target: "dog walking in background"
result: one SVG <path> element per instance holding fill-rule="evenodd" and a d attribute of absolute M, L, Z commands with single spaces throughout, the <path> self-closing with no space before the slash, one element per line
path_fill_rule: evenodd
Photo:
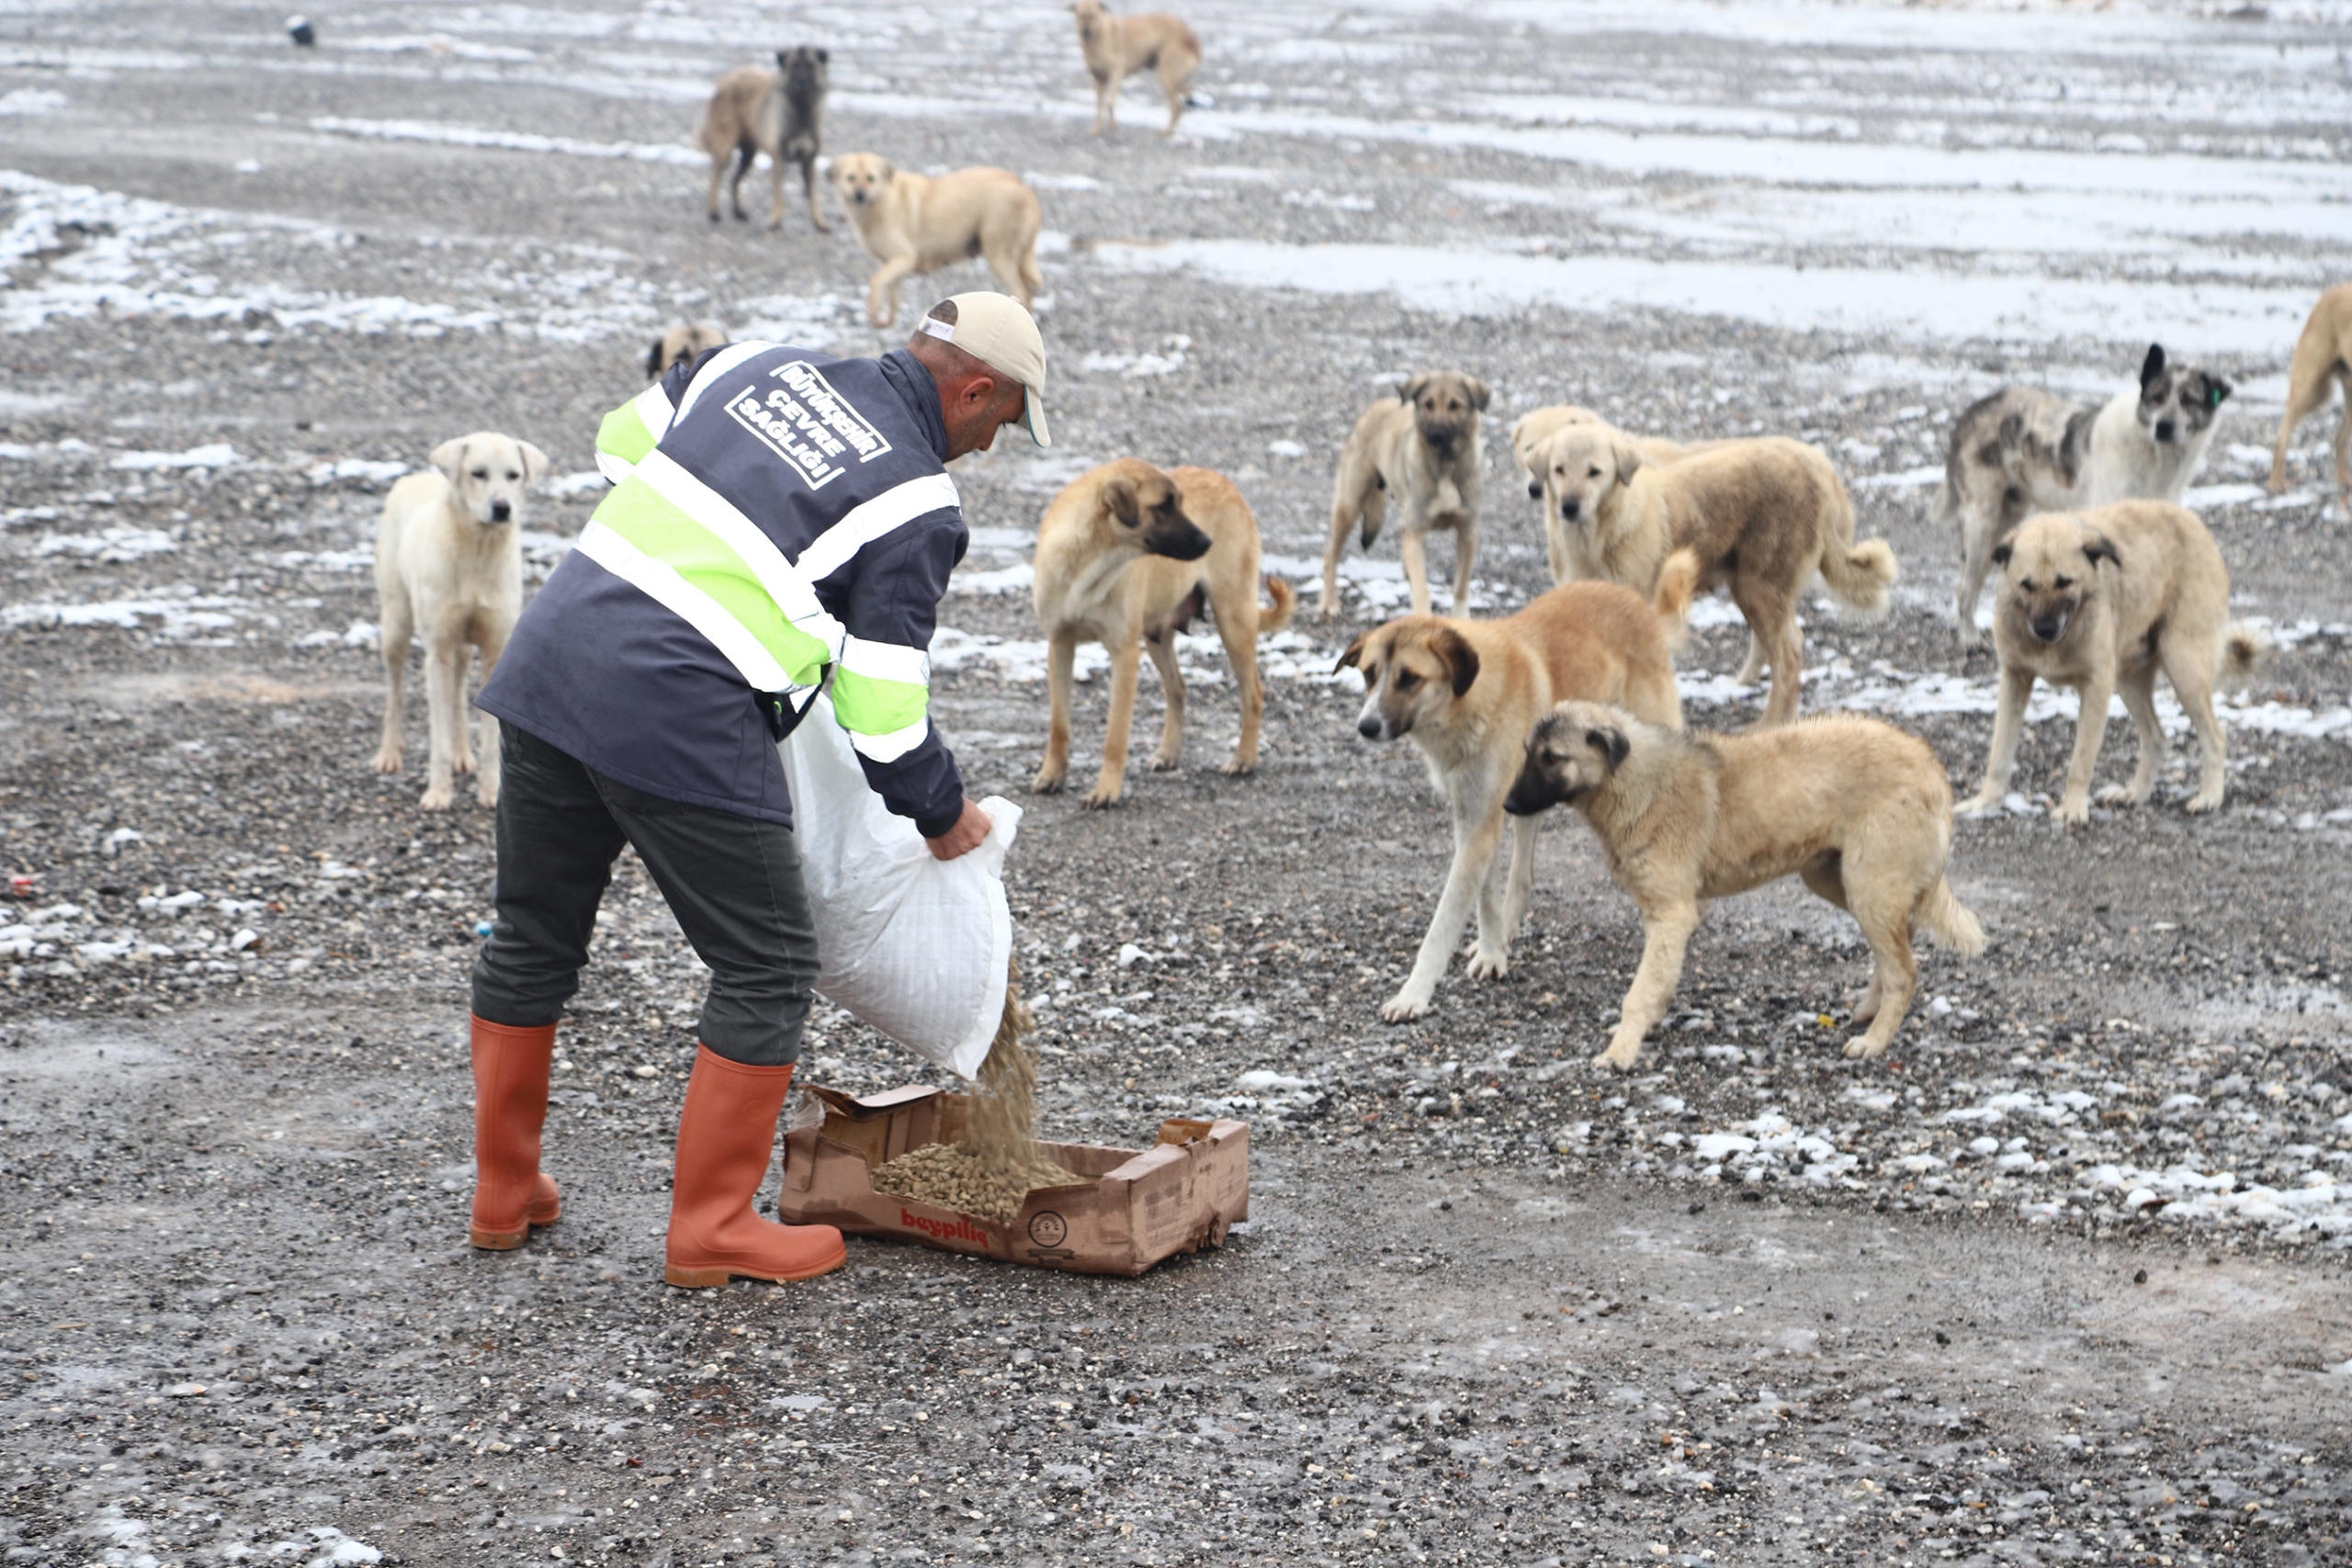
<path fill-rule="evenodd" d="M 2164 673 L 2199 737 L 2200 784 L 2186 807 L 2194 814 L 2216 809 L 2225 797 L 2225 747 L 2212 705 L 2217 680 L 2236 683 L 2251 673 L 2264 649 L 2256 633 L 2228 621 L 2229 580 L 2222 558 L 2207 528 L 2192 513 L 2165 502 L 2124 502 L 2078 513 L 2048 513 L 2030 518 L 1992 553 L 2003 574 L 1995 612 L 1994 641 L 2000 659 L 2001 686 L 1985 773 L 1979 791 L 1958 809 L 1965 816 L 1998 809 L 2010 786 L 2026 708 L 2037 679 L 2075 688 L 2079 697 L 2078 730 L 2057 815 L 2069 827 L 2088 821 L 2092 777 L 2114 694 L 2121 696 L 2138 733 L 2139 756 L 2130 783 L 2100 791 L 2100 802 L 2136 805 L 2149 798 L 2167 748 L 2153 703 L 2156 676 Z"/>
<path fill-rule="evenodd" d="M 1322 565 L 1320 616 L 1328 622 L 1338 615 L 1337 570 L 1348 532 L 1361 516 L 1363 546 L 1368 550 L 1380 531 L 1391 496 L 1400 508 L 1399 547 L 1414 615 L 1428 615 L 1431 607 L 1424 540 L 1431 529 L 1453 529 L 1456 547 L 1453 610 L 1464 615 L 1477 541 L 1476 524 L 1482 480 L 1481 416 L 1492 396 L 1487 383 L 1474 377 L 1446 372 L 1418 375 L 1402 384 L 1395 397 L 1377 400 L 1361 415 L 1343 447 L 1335 481 L 1329 536 Z"/>
<path fill-rule="evenodd" d="M 1186 466 L 1165 471 L 1131 457 L 1102 466 L 1072 482 L 1051 502 L 1038 530 L 1033 594 L 1041 626 L 1047 635 L 1050 725 L 1047 752 L 1031 788 L 1046 794 L 1062 789 L 1068 767 L 1076 649 L 1081 641 L 1100 641 L 1113 656 L 1113 684 L 1102 764 L 1085 806 L 1110 807 L 1121 798 L 1141 656 L 1148 651 L 1164 692 L 1165 719 L 1151 769 L 1163 772 L 1178 766 L 1187 699 L 1173 639 L 1204 613 L 1214 619 L 1240 694 L 1240 730 L 1235 751 L 1220 771 L 1232 777 L 1255 772 L 1264 698 L 1257 666 L 1257 639 L 1288 624 L 1295 595 L 1281 580 L 1265 579 L 1271 607 L 1259 604 L 1260 535 L 1255 519 L 1240 492 L 1223 474 Z"/>
<path fill-rule="evenodd" d="M 477 770 L 468 736 L 465 688 L 469 650 L 479 650 L 483 681 L 494 670 L 522 607 L 519 527 L 526 489 L 545 474 L 548 460 L 536 446 L 486 431 L 443 443 L 430 455 L 431 469 L 401 478 L 387 496 L 376 547 L 375 569 L 387 693 L 381 743 L 371 765 L 378 773 L 396 773 L 402 768 L 405 668 L 413 637 L 424 643 L 428 720 L 428 773 L 422 808 L 443 811 L 454 804 L 453 775 Z M 477 794 L 481 806 L 495 805 L 501 780 L 497 721 L 485 713 Z"/>
<path fill-rule="evenodd" d="M 811 223 L 818 232 L 831 231 L 817 197 L 816 164 L 820 150 L 822 111 L 827 89 L 829 51 L 804 45 L 776 52 L 776 72 L 746 66 L 720 77 L 697 135 L 697 143 L 712 159 L 707 207 L 710 221 L 719 221 L 719 188 L 731 159 L 734 164 L 729 194 L 733 217 L 748 221 L 740 189 L 758 153 L 769 158 L 772 188 L 769 229 L 780 230 L 784 199 L 784 167 L 787 160 L 799 165 Z"/>
<path fill-rule="evenodd" d="M 2287 400 L 2274 450 L 2267 486 L 2274 494 L 2287 489 L 2286 463 L 2288 449 L 2295 426 L 2327 405 L 2332 391 L 2340 388 L 2346 407 L 2333 444 L 2335 480 L 2343 505 L 2352 511 L 2352 282 L 2329 288 L 2320 297 L 2297 340 L 2290 366 Z"/>
<path fill-rule="evenodd" d="M 672 328 L 651 343 L 644 364 L 649 378 L 658 378 L 677 363 L 691 363 L 708 351 L 725 345 L 729 339 L 720 328 L 707 323 L 696 323 Z"/>
<path fill-rule="evenodd" d="M 1552 589 L 1512 616 L 1483 622 L 1413 614 L 1356 637 L 1337 665 L 1362 671 L 1367 692 L 1356 728 L 1367 740 L 1410 739 L 1420 752 L 1453 817 L 1454 852 L 1436 909 L 1405 984 L 1382 1008 L 1383 1018 L 1395 1023 L 1426 1014 L 1476 900 L 1478 937 L 1467 970 L 1474 979 L 1507 974 L 1509 943 L 1523 917 L 1532 889 L 1535 823 L 1531 818 L 1517 827 L 1504 890 L 1498 897 L 1489 877 L 1504 828 L 1504 800 L 1523 762 L 1525 738 L 1536 720 L 1560 699 L 1580 697 L 1620 703 L 1664 726 L 1679 727 L 1680 713 L 1670 658 L 1682 638 L 1698 562 L 1685 551 L 1667 564 L 1653 604 L 1620 585 L 1583 581 Z"/>
<path fill-rule="evenodd" d="M 2136 389 L 2120 391 L 2102 406 L 2081 405 L 2038 389 L 2009 388 L 1979 400 L 1962 414 L 1949 444 L 1945 476 L 1930 520 L 1958 526 L 1962 561 L 1956 603 L 1957 637 L 1963 647 L 1978 641 L 1975 609 L 1995 548 L 2030 513 L 2098 507 L 2130 498 L 2180 502 L 2215 435 L 2221 406 L 2233 391 L 2230 383 L 2202 369 L 2170 366 L 2161 344 L 2149 346 Z"/>
<path fill-rule="evenodd" d="M 1816 447 L 1777 436 L 1724 441 L 1668 465 L 1648 464 L 1625 434 L 1603 424 L 1569 424 L 1537 449 L 1546 473 L 1546 491 L 1576 557 L 1595 576 L 1653 594 L 1668 555 L 1687 547 L 1700 559 L 1702 591 L 1724 584 L 1751 629 L 1751 665 L 1759 650 L 1770 666 L 1771 682 L 1763 723 L 1780 724 L 1793 718 L 1800 705 L 1801 646 L 1796 616 L 1799 596 L 1817 572 L 1838 600 L 1865 614 L 1882 611 L 1898 570 L 1891 547 L 1878 538 L 1856 544 L 1853 503 L 1831 462 Z"/>
<path fill-rule="evenodd" d="M 1624 1071 L 1636 1063 L 1644 1037 L 1666 1014 L 1706 902 L 1796 874 L 1814 893 L 1854 916 L 1874 956 L 1872 975 L 1851 1016 L 1868 1031 L 1845 1046 L 1848 1058 L 1872 1058 L 1886 1050 L 1917 990 L 1916 929 L 1964 955 L 1983 951 L 1982 925 L 1953 896 L 1945 874 L 1953 829 L 1951 785 L 1928 746 L 1883 722 L 1852 714 L 1827 715 L 1737 736 L 1684 736 L 1594 702 L 1559 704 L 1532 732 L 1506 808 L 1525 822 L 1552 805 L 1571 804 L 1592 827 L 1611 875 L 1637 903 L 1645 931 L 1644 953 L 1610 1043 L 1594 1063 Z"/>
<path fill-rule="evenodd" d="M 899 283 L 910 274 L 925 274 L 973 256 L 984 257 L 1005 291 L 1027 310 L 1043 283 L 1035 251 L 1043 212 L 1035 194 L 1014 173 L 997 167 L 968 168 L 933 178 L 904 172 L 876 154 L 860 152 L 834 158 L 828 176 L 865 251 L 881 264 L 869 279 L 867 310 L 870 325 L 882 329 L 896 317 Z"/>
<path fill-rule="evenodd" d="M 1092 133 L 1100 136 L 1115 128 L 1115 104 L 1125 79 L 1141 71 L 1154 71 L 1167 105 L 1170 116 L 1161 134 L 1171 138 L 1181 118 L 1190 85 L 1202 61 L 1201 46 L 1192 28 L 1180 18 L 1163 13 L 1122 17 L 1112 15 L 1101 0 L 1077 0 L 1072 7 L 1086 66 L 1095 86 L 1096 105 Z"/>

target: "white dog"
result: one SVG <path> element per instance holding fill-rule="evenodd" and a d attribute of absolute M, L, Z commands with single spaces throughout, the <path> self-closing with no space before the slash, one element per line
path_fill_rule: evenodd
<path fill-rule="evenodd" d="M 387 497 L 374 559 L 387 694 L 381 744 L 371 764 L 378 773 L 399 773 L 402 764 L 403 679 L 412 636 L 421 634 L 424 644 L 428 708 L 428 779 L 420 805 L 426 810 L 447 810 L 453 803 L 453 774 L 476 771 L 466 726 L 465 681 L 468 649 L 479 649 L 484 681 L 495 667 L 521 609 L 521 567 L 518 527 L 526 488 L 543 475 L 548 461 L 537 447 L 499 434 L 481 432 L 444 443 L 431 454 L 432 469 L 400 479 Z M 485 713 L 477 794 L 482 806 L 495 805 L 500 779 L 497 722 Z"/>

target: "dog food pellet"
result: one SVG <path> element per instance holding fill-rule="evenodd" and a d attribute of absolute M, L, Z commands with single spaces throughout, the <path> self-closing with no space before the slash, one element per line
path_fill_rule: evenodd
<path fill-rule="evenodd" d="M 970 1213 L 997 1224 L 1009 1224 L 1018 1213 L 1032 1189 L 1077 1183 L 1083 1179 L 1046 1156 L 1035 1141 L 1035 1062 L 1026 1040 L 1031 1016 L 1020 998 L 1017 973 L 1009 976 L 1004 1010 L 957 1143 L 926 1145 L 874 1168 L 869 1179 L 874 1189 Z"/>

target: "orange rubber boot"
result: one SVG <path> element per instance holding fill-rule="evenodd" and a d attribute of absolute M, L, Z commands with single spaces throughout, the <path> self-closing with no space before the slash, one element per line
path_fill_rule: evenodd
<path fill-rule="evenodd" d="M 701 1046 L 684 1099 L 677 1141 L 664 1279 L 670 1285 L 692 1288 L 724 1286 L 732 1276 L 780 1281 L 815 1277 L 842 1266 L 845 1249 L 840 1230 L 829 1225 L 787 1226 L 758 1217 L 752 1206 L 772 1162 L 778 1120 L 788 1091 L 794 1067 L 763 1067 L 733 1063 Z"/>
<path fill-rule="evenodd" d="M 471 1018 L 471 1055 L 475 1089 L 475 1141 L 477 1184 L 472 1204 L 469 1241 L 478 1249 L 506 1250 L 523 1247 L 531 1226 L 554 1225 L 560 1214 L 560 1193 L 554 1181 L 539 1170 L 540 1146 L 557 1024 L 528 1028 L 497 1025 L 475 1016 Z"/>

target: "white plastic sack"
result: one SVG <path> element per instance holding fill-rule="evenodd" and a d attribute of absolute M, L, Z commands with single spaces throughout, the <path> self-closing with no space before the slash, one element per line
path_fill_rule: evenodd
<path fill-rule="evenodd" d="M 936 861 L 912 821 L 890 813 L 872 789 L 827 696 L 820 694 L 779 750 L 791 800 L 803 874 L 820 948 L 819 993 L 919 1055 L 971 1079 L 989 1053 L 1004 1005 L 1012 930 L 1001 873 L 1022 818 L 1021 808 L 996 795 L 979 803 L 994 825 L 982 845 L 952 862 Z"/>

